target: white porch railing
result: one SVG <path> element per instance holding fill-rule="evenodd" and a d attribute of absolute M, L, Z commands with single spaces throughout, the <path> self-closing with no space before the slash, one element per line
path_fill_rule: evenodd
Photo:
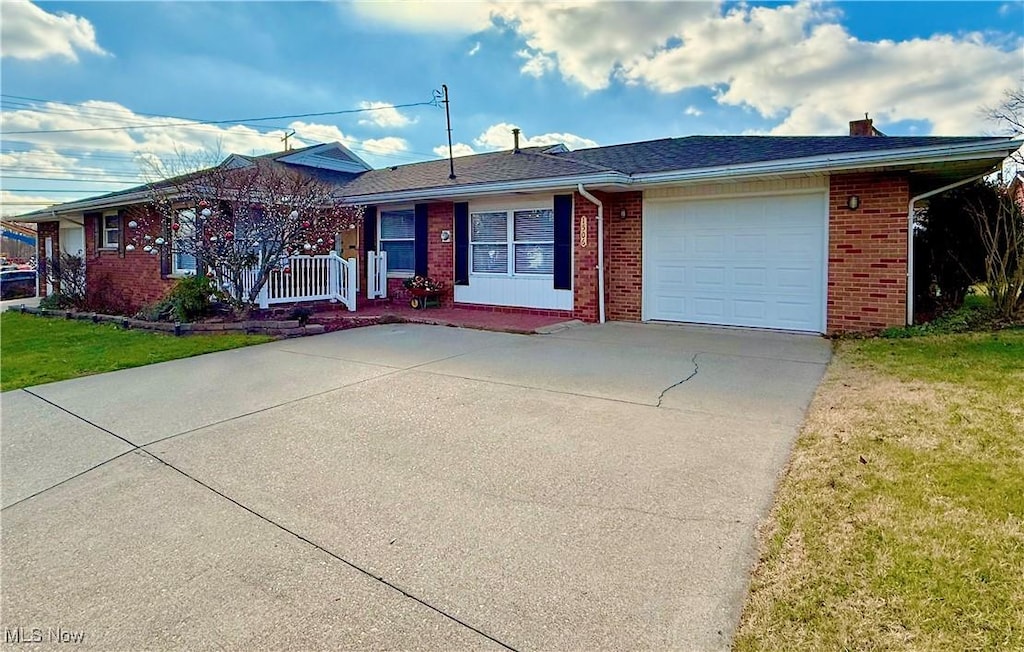
<path fill-rule="evenodd" d="M 379 252 L 369 251 L 367 255 L 367 299 L 387 298 L 387 253 L 384 251 Z"/>
<path fill-rule="evenodd" d="M 287 267 L 272 270 L 267 281 L 257 294 L 257 305 L 264 309 L 274 304 L 308 301 L 327 300 L 340 302 L 350 311 L 356 311 L 356 259 L 342 259 L 335 251 L 327 255 L 304 255 L 292 256 L 287 259 Z M 246 296 L 250 293 L 258 272 L 254 268 L 243 273 L 242 280 Z"/>

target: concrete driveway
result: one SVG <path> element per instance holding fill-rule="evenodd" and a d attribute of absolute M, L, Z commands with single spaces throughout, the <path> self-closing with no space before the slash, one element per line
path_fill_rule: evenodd
<path fill-rule="evenodd" d="M 763 517 L 803 415 L 831 353 L 828 342 L 816 337 L 677 326 L 611 324 L 576 328 L 545 336 L 522 336 L 418 325 L 385 325 L 263 345 L 15 391 L 2 395 L 2 626 L 24 638 L 84 635 L 85 645 L 106 650 L 151 648 L 432 649 L 727 649 L 739 617 L 755 546 L 755 525 Z"/>

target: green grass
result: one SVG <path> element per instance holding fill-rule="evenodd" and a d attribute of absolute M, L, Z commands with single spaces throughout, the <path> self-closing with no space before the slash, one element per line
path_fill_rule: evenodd
<path fill-rule="evenodd" d="M 760 561 L 754 575 L 735 648 L 742 650 L 891 650 L 939 650 L 1024 649 L 1024 329 L 1000 332 L 841 342 L 807 418 L 769 521 L 763 529 Z"/>
<path fill-rule="evenodd" d="M 0 317 L 0 390 L 6 391 L 39 384 L 144 365 L 271 341 L 269 336 L 225 334 L 221 335 L 192 335 L 180 337 L 143 331 L 124 330 L 112 324 L 98 324 L 42 317 L 5 311 Z"/>

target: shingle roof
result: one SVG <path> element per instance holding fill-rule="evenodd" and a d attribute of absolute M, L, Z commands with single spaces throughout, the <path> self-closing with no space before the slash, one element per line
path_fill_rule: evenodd
<path fill-rule="evenodd" d="M 443 187 L 460 187 L 468 185 L 496 182 L 575 176 L 608 170 L 598 164 L 566 158 L 559 154 L 544 153 L 550 146 L 522 148 L 518 152 L 504 151 L 459 157 L 454 160 L 456 179 L 449 179 L 449 161 L 445 159 L 377 169 L 363 173 L 346 185 L 342 191 L 347 196 L 355 196 Z"/>
<path fill-rule="evenodd" d="M 344 186 L 342 194 L 351 197 L 444 188 L 465 188 L 477 184 L 584 175 L 589 173 L 616 172 L 626 175 L 707 168 L 833 155 L 955 145 L 988 140 L 980 137 L 855 137 L 690 136 L 568 151 L 549 151 L 544 147 L 523 148 L 517 153 L 505 151 L 464 156 L 455 159 L 456 180 L 449 179 L 449 167 L 446 159 L 416 163 L 369 171 L 360 175 Z"/>
<path fill-rule="evenodd" d="M 630 175 L 645 173 L 705 168 L 860 152 L 871 152 L 962 144 L 986 139 L 974 137 L 868 137 L 862 136 L 814 137 L 746 136 L 691 136 L 577 150 L 558 155 L 564 157 L 605 166 Z"/>

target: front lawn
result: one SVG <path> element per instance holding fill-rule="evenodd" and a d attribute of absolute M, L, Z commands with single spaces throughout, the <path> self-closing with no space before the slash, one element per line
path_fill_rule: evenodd
<path fill-rule="evenodd" d="M 99 324 L 41 317 L 7 311 L 0 315 L 0 392 L 39 384 L 181 358 L 271 341 L 271 337 L 259 335 L 192 335 L 180 337 L 143 331 L 128 331 L 111 324 Z"/>
<path fill-rule="evenodd" d="M 991 333 L 842 342 L 810 410 L 770 517 L 762 531 L 761 552 L 735 645 L 737 650 L 933 650 L 1024 649 L 1024 329 Z"/>

